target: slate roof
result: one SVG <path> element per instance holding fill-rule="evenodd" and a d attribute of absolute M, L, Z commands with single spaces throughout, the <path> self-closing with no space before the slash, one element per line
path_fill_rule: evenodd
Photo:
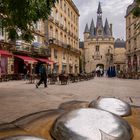
<path fill-rule="evenodd" d="M 101 2 L 100 4 L 100 1 L 98 7 L 97 12 L 98 14 L 102 14 Z"/>
<path fill-rule="evenodd" d="M 90 26 L 90 28 L 88 28 L 88 24 L 86 24 L 84 33 L 89 33 L 89 37 L 87 38 L 92 38 L 97 37 L 98 33 L 97 35 L 97 32 L 99 28 L 101 30 L 103 34 L 99 35 L 104 37 L 108 37 L 112 36 L 111 30 L 107 19 L 106 18 L 105 24 L 103 27 L 102 14 L 102 10 L 100 1 L 98 6 L 97 13 L 97 18 L 96 27 L 94 24 L 94 20 L 92 19 Z"/>
<path fill-rule="evenodd" d="M 88 24 L 86 24 L 84 33 L 89 33 L 89 31 Z"/>
<path fill-rule="evenodd" d="M 136 0 L 134 0 L 132 4 L 127 7 L 126 16 L 133 10 L 136 5 Z"/>
<path fill-rule="evenodd" d="M 95 36 L 95 28 L 93 19 L 92 19 L 90 27 L 90 36 L 93 37 Z"/>
<path fill-rule="evenodd" d="M 114 47 L 117 48 L 125 48 L 126 43 L 122 38 L 122 40 L 118 38 L 115 42 Z"/>
<path fill-rule="evenodd" d="M 104 35 L 107 36 L 111 36 L 111 32 L 110 29 L 107 18 L 106 19 L 104 29 Z"/>

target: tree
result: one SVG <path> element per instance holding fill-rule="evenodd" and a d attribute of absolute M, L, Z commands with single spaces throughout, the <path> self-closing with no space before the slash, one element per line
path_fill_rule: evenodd
<path fill-rule="evenodd" d="M 0 0 L 0 16 L 2 28 L 4 28 L 8 34 L 9 39 L 13 41 L 14 40 L 19 39 L 20 37 L 24 40 L 29 42 L 33 40 L 34 36 L 33 37 L 32 31 L 34 31 L 34 25 L 37 21 L 41 20 L 45 20 L 49 17 L 47 16 L 50 15 L 51 9 L 54 5 L 57 0 Z"/>
<path fill-rule="evenodd" d="M 136 7 L 135 7 L 133 12 L 134 16 L 139 17 L 140 17 L 140 0 L 136 0 Z"/>

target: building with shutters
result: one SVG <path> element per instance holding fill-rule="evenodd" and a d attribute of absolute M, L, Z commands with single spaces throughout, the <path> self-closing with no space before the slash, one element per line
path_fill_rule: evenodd
<path fill-rule="evenodd" d="M 50 58 L 54 63 L 54 64 L 51 68 L 53 72 L 58 73 L 64 72 L 67 73 L 79 73 L 79 60 L 80 56 L 79 43 L 79 12 L 72 0 L 58 0 L 58 1 L 55 5 L 55 6 L 52 10 L 52 12 L 49 18 L 46 22 L 46 34 L 49 45 L 49 47 L 51 54 L 51 58 Z"/>
<path fill-rule="evenodd" d="M 134 0 L 132 4 L 128 6 L 126 13 L 126 53 L 127 59 L 126 63 L 127 67 L 127 72 L 140 72 L 140 17 L 135 17 L 133 14 L 133 9 L 135 8 L 136 4 L 136 0 Z"/>

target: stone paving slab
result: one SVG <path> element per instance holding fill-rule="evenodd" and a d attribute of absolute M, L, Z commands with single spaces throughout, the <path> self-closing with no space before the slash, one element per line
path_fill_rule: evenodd
<path fill-rule="evenodd" d="M 0 83 L 0 124 L 3 123 L 7 123 L 29 114 L 45 110 L 52 109 L 57 109 L 60 104 L 64 102 L 75 100 L 86 101 L 90 102 L 100 97 L 114 97 L 122 99 L 126 101 L 132 105 L 135 105 L 140 106 L 140 80 L 132 80 L 118 79 L 100 78 L 96 78 L 88 81 L 84 81 L 76 83 L 70 83 L 67 85 L 58 85 L 60 84 L 53 85 L 49 85 L 47 89 L 40 85 L 39 89 L 36 89 L 34 84 L 28 84 L 24 81 L 14 81 L 4 82 Z"/>

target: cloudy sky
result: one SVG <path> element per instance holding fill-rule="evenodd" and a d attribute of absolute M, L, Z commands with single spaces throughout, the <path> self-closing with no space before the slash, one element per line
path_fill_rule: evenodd
<path fill-rule="evenodd" d="M 100 0 L 102 6 L 103 16 L 103 23 L 104 23 L 106 18 L 108 18 L 109 23 L 112 23 L 113 25 L 113 34 L 115 38 L 121 38 L 125 39 L 125 17 L 127 6 L 131 4 L 134 1 L 132 0 Z M 96 26 L 97 12 L 97 11 L 99 0 L 73 0 L 75 4 L 79 10 L 80 14 L 80 39 L 83 40 L 83 34 L 86 23 L 88 23 L 90 25 L 92 18 L 94 19 L 94 23 Z"/>

